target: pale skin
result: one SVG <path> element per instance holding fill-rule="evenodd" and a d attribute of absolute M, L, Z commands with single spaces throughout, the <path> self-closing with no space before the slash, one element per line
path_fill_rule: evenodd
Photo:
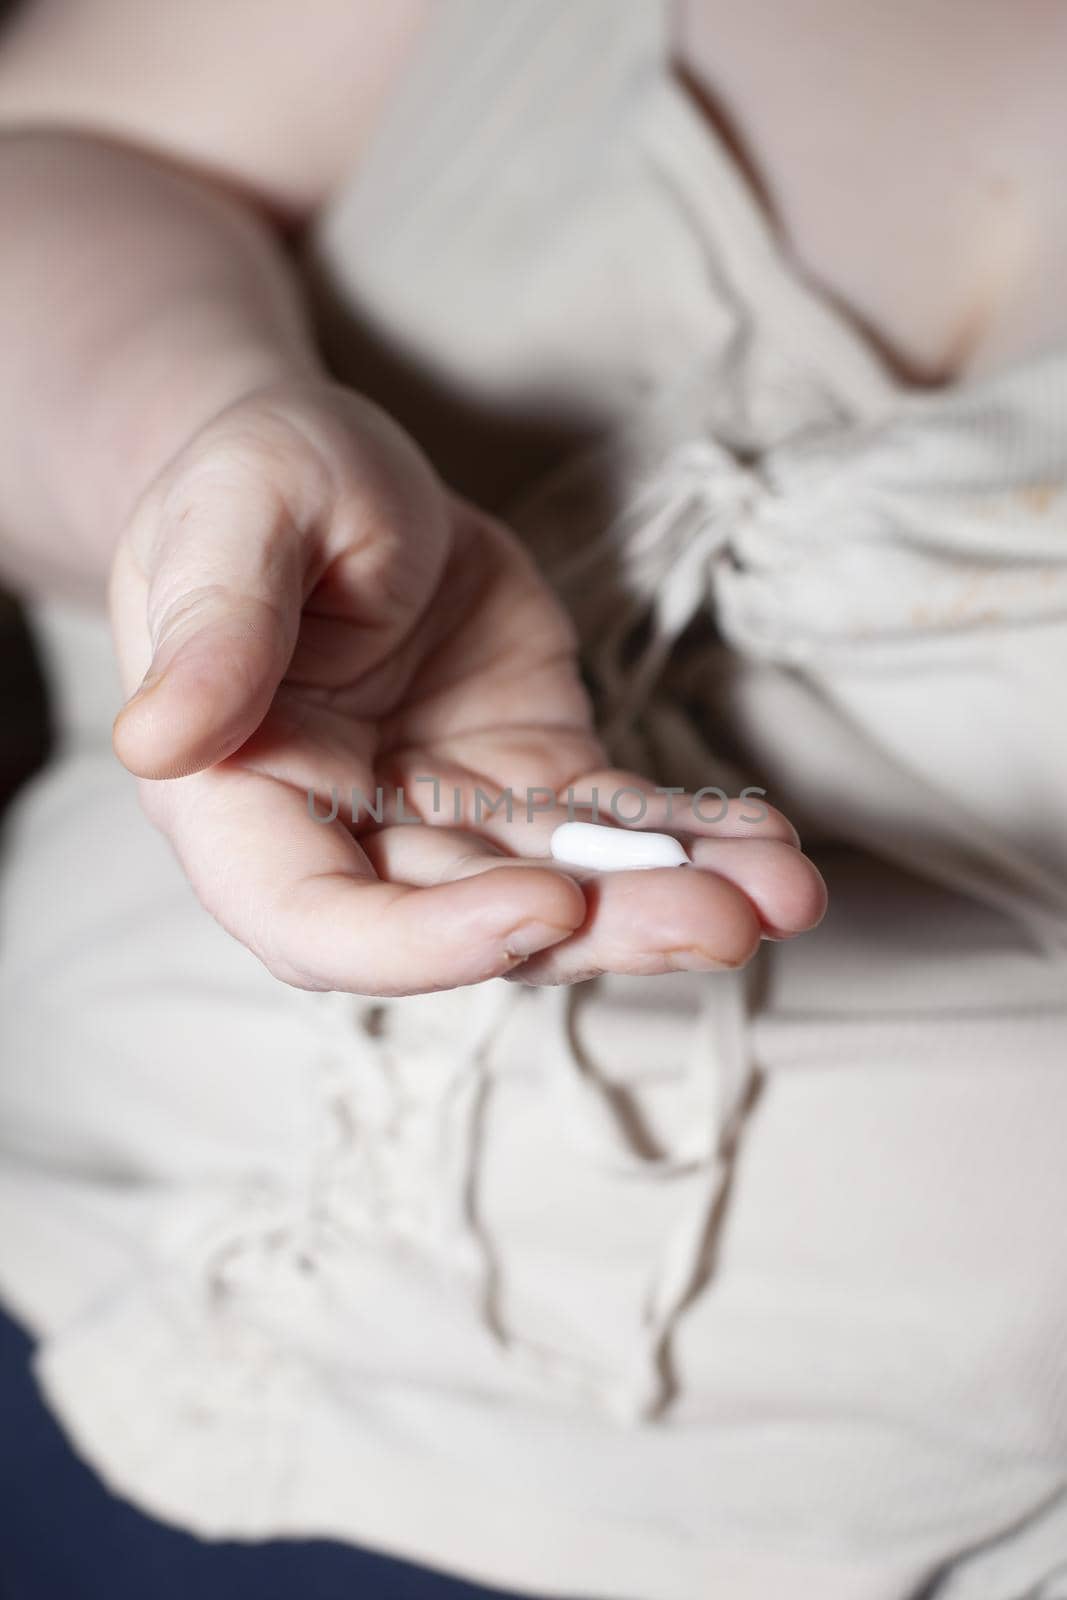
<path fill-rule="evenodd" d="M 503 974 L 534 983 L 572 982 L 603 971 L 648 973 L 743 966 L 765 936 L 792 937 L 820 921 L 826 892 L 787 820 L 774 810 L 756 826 L 741 802 L 722 823 L 693 826 L 695 871 L 654 870 L 583 881 L 548 864 L 548 835 L 566 809 L 476 821 L 471 803 L 460 825 L 433 817 L 427 775 L 471 801 L 475 787 L 584 792 L 642 781 L 607 769 L 576 669 L 573 630 L 518 543 L 501 524 L 449 493 L 414 442 L 367 400 L 331 381 L 311 345 L 280 235 L 308 218 L 350 173 L 423 20 L 421 3 L 317 0 L 294 27 L 290 0 L 185 0 L 181 8 L 124 0 L 40 0 L 25 10 L 0 54 L 0 349 L 0 523 L 4 574 L 26 591 L 72 594 L 109 607 L 127 702 L 115 721 L 114 746 L 205 906 L 282 981 L 309 988 L 392 995 L 465 985 Z M 372 791 L 400 783 L 436 827 L 316 825 L 307 817 L 307 788 Z M 642 825 L 663 826 L 654 804 Z"/>

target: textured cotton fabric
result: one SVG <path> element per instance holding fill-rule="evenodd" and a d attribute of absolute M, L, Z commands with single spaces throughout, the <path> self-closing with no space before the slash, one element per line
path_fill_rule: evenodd
<path fill-rule="evenodd" d="M 833 906 L 816 935 L 766 947 L 746 973 L 603 980 L 571 990 L 479 989 L 391 1002 L 286 990 L 204 915 L 109 750 L 119 692 L 104 622 L 50 604 L 35 611 L 63 734 L 53 765 L 22 795 L 8 833 L 3 889 L 0 1286 L 42 1342 L 37 1372 L 56 1414 L 88 1461 L 135 1504 L 206 1535 L 333 1534 L 522 1590 L 608 1599 L 1060 1600 L 1067 1595 L 1067 794 L 1067 351 L 935 395 L 912 392 L 790 271 L 726 151 L 667 70 L 662 7 L 548 0 L 447 0 L 366 165 L 324 218 L 304 262 L 337 368 L 394 407 L 453 476 L 496 492 L 576 616 L 601 719 L 615 754 L 669 785 L 761 785 L 819 851 Z"/>
<path fill-rule="evenodd" d="M 75 1454 L 44 1403 L 29 1367 L 32 1348 L 26 1335 L 0 1310 L 0 1411 L 5 1427 L 0 1436 L 0 1574 L 4 1595 L 30 1600 L 99 1600 L 102 1593 L 110 1600 L 187 1600 L 192 1593 L 200 1600 L 380 1600 L 503 1600 L 504 1591 L 487 1589 L 343 1542 L 317 1539 L 207 1541 L 149 1517 L 109 1490 Z"/>

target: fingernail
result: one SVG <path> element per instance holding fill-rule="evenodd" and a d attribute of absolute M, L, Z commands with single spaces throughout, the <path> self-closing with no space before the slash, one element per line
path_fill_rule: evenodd
<path fill-rule="evenodd" d="M 121 709 L 125 710 L 136 700 L 145 696 L 156 687 L 162 676 L 161 671 L 150 669 L 133 692 L 124 703 Z"/>
<path fill-rule="evenodd" d="M 715 958 L 696 948 L 666 951 L 671 970 L 686 971 L 712 971 L 735 970 L 743 962 L 731 962 Z"/>
<path fill-rule="evenodd" d="M 522 923 L 505 936 L 505 949 L 508 956 L 517 959 L 523 959 L 547 947 L 557 943 L 572 931 L 568 928 L 535 920 Z"/>

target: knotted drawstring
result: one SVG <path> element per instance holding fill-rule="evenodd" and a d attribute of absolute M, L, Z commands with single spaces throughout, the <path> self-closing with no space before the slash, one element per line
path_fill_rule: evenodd
<path fill-rule="evenodd" d="M 676 643 L 703 604 L 710 603 L 712 564 L 727 548 L 740 518 L 750 511 L 762 486 L 754 471 L 709 438 L 687 440 L 668 454 L 660 468 L 643 482 L 605 531 L 552 573 L 554 583 L 581 615 L 581 588 L 602 582 L 609 571 L 623 593 L 601 638 L 591 641 L 590 662 L 598 681 L 601 734 L 610 750 L 625 742 L 633 726 L 645 708 Z M 649 635 L 635 661 L 627 661 L 625 648 L 637 625 L 647 621 Z"/>

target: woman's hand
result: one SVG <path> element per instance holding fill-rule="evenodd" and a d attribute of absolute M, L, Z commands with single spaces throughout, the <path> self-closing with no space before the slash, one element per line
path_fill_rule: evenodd
<path fill-rule="evenodd" d="M 583 883 L 549 862 L 548 836 L 567 813 L 565 797 L 650 784 L 606 769 L 576 665 L 570 622 L 516 541 L 499 524 L 448 494 L 411 441 L 379 411 L 347 390 L 312 378 L 258 390 L 222 411 L 173 459 L 142 496 L 113 560 L 109 599 L 121 670 L 132 695 L 115 722 L 117 755 L 139 777 L 146 812 L 169 838 L 202 903 L 278 977 L 300 987 L 396 995 L 464 985 L 505 973 L 535 982 L 573 981 L 604 970 L 645 973 L 744 964 L 765 932 L 785 936 L 816 924 L 825 908 L 824 886 L 780 814 L 746 825 L 741 802 L 720 825 L 704 826 L 676 799 L 676 827 L 703 835 L 692 846 L 698 869 L 616 873 Z M 652 798 L 643 826 L 663 826 L 664 801 Z"/>

